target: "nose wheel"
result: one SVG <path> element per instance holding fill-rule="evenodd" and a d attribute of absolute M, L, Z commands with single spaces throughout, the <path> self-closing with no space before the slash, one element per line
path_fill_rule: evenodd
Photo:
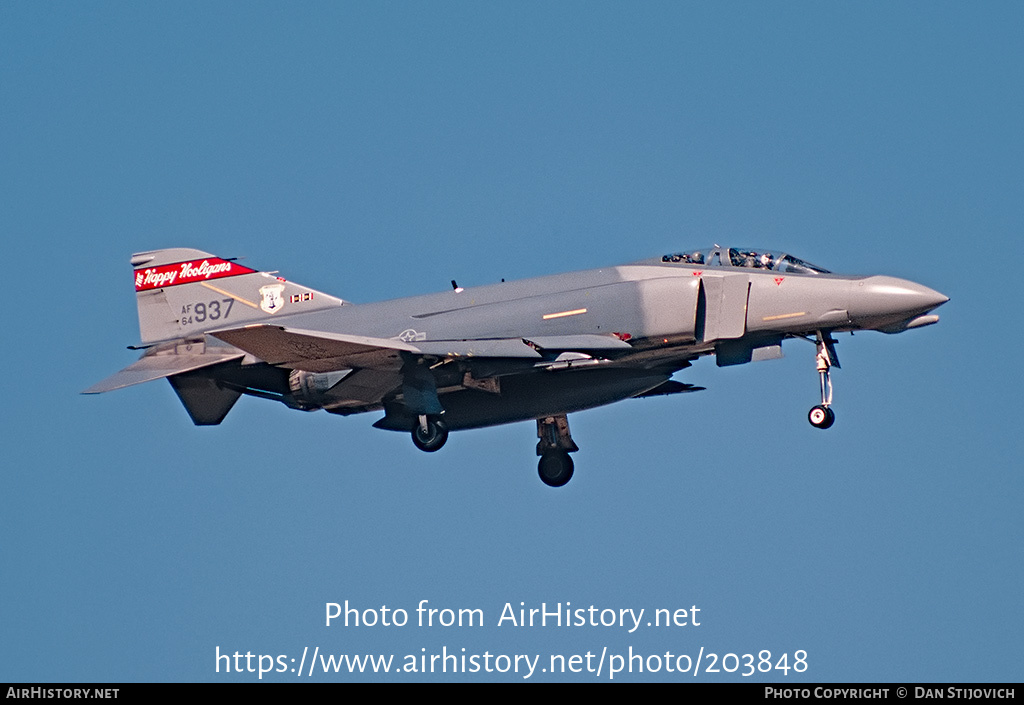
<path fill-rule="evenodd" d="M 808 415 L 808 420 L 815 428 L 826 429 L 832 426 L 835 420 L 835 414 L 828 406 L 820 405 L 816 405 L 810 411 Z"/>
<path fill-rule="evenodd" d="M 821 403 L 813 407 L 808 414 L 808 420 L 814 428 L 829 429 L 835 423 L 835 414 L 831 408 L 833 390 L 830 375 L 830 370 L 833 365 L 838 368 L 839 364 L 834 345 L 837 341 L 831 338 L 830 334 L 819 332 L 817 338 L 817 344 L 816 367 L 819 374 L 821 397 Z"/>

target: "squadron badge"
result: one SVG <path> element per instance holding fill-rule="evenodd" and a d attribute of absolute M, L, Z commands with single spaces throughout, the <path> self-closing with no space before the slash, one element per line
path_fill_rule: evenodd
<path fill-rule="evenodd" d="M 259 291 L 260 295 L 260 308 L 264 311 L 271 314 L 276 313 L 283 308 L 284 302 L 283 292 L 286 286 L 280 284 L 262 286 Z"/>

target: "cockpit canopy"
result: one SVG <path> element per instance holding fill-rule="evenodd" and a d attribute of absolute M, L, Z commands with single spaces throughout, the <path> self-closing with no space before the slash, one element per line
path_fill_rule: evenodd
<path fill-rule="evenodd" d="M 708 250 L 699 250 L 677 253 L 667 254 L 662 257 L 662 262 L 708 266 L 741 267 L 770 270 L 786 273 L 809 274 L 829 274 L 829 271 L 785 253 L 757 248 L 731 248 L 715 247 Z"/>

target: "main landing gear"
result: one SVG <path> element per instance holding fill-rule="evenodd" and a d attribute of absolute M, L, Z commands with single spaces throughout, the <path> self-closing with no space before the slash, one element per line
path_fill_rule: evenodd
<path fill-rule="evenodd" d="M 816 365 L 820 380 L 821 398 L 821 403 L 813 407 L 808 414 L 808 421 L 815 427 L 821 429 L 828 429 L 835 423 L 835 414 L 831 408 L 832 398 L 832 386 L 830 376 L 830 370 L 831 366 L 840 367 L 834 347 L 835 341 L 829 333 L 823 334 L 819 332 L 817 336 L 817 346 Z"/>
<path fill-rule="evenodd" d="M 448 439 L 449 431 L 443 422 L 438 418 L 426 415 L 419 415 L 417 425 L 413 428 L 411 433 L 413 442 L 417 448 L 425 452 L 434 452 L 440 450 Z"/>
<path fill-rule="evenodd" d="M 537 454 L 540 458 L 538 465 L 538 472 L 541 479 L 546 485 L 553 487 L 561 487 L 569 482 L 574 472 L 574 463 L 569 454 L 578 451 L 578 447 L 571 437 L 566 415 L 542 418 L 537 420 L 538 437 Z M 431 415 L 419 415 L 416 424 L 411 431 L 413 443 L 422 451 L 433 452 L 440 450 L 445 444 L 449 434 L 447 427 L 438 417 Z"/>
<path fill-rule="evenodd" d="M 540 478 L 547 486 L 560 487 L 568 483 L 574 473 L 574 464 L 569 454 L 579 450 L 570 435 L 567 417 L 563 415 L 537 419 L 538 436 L 537 453 L 540 457 L 538 468 Z"/>

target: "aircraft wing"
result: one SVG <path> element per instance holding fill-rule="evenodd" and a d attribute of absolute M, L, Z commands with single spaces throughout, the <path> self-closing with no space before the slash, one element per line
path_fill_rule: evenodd
<path fill-rule="evenodd" d="M 546 357 L 552 357 L 563 352 L 588 352 L 600 355 L 615 352 L 631 351 L 633 347 L 615 337 L 589 334 L 559 336 L 535 336 L 520 338 L 479 339 L 430 341 L 416 342 L 417 346 L 423 354 L 435 355 L 454 358 L 467 357 L 483 357 L 522 358 L 540 360 Z"/>
<path fill-rule="evenodd" d="M 604 354 L 617 352 L 632 351 L 632 346 L 616 337 L 609 335 L 580 334 L 576 335 L 548 336 L 539 336 L 524 338 L 523 341 L 532 347 L 538 348 L 544 351 L 555 353 L 562 352 L 592 352 L 600 354 Z"/>
<path fill-rule="evenodd" d="M 594 352 L 625 351 L 632 350 L 628 344 L 612 336 L 580 335 L 547 337 L 462 340 L 419 341 L 413 344 L 399 340 L 305 330 L 258 324 L 230 330 L 212 331 L 211 335 L 272 365 L 312 372 L 328 372 L 341 369 L 400 369 L 403 363 L 402 353 L 453 358 L 516 358 L 540 360 L 547 355 L 568 351 Z"/>
<path fill-rule="evenodd" d="M 419 349 L 402 341 L 354 335 L 328 333 L 257 324 L 241 328 L 210 332 L 209 334 L 259 358 L 269 364 L 312 372 L 327 372 L 348 368 L 397 369 L 402 366 L 401 352 L 420 353 Z"/>

